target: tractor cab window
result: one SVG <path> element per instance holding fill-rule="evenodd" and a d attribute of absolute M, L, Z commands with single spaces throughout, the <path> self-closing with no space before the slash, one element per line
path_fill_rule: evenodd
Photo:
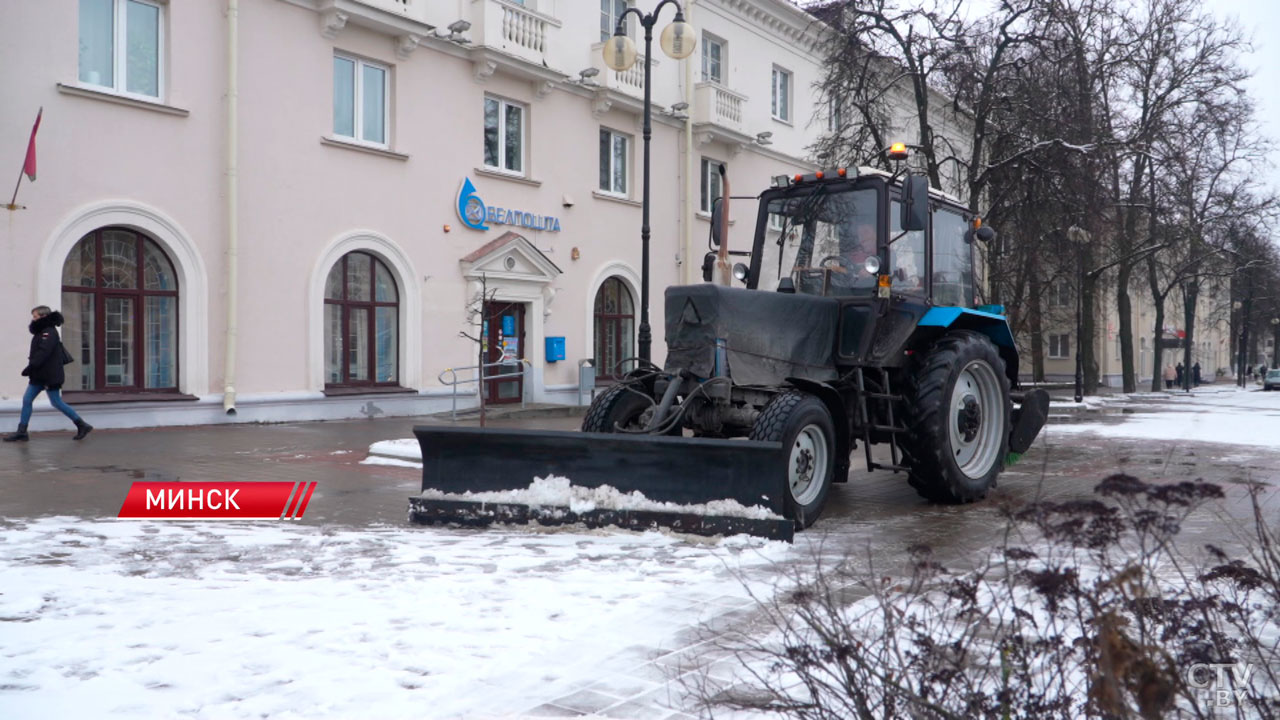
<path fill-rule="evenodd" d="M 891 203 L 890 214 L 890 245 L 889 250 L 892 287 L 895 292 L 920 293 L 924 292 L 924 281 L 926 266 L 925 231 L 912 231 L 904 234 L 900 226 L 901 214 L 901 203 L 896 200 Z"/>
<path fill-rule="evenodd" d="M 972 246 L 964 240 L 969 224 L 960 213 L 944 209 L 938 209 L 933 214 L 933 251 L 932 283 L 934 304 L 944 306 L 973 308 L 974 290 L 974 274 Z"/>
<path fill-rule="evenodd" d="M 877 254 L 877 191 L 871 188 L 830 193 L 820 186 L 810 193 L 768 201 L 767 213 L 781 217 L 781 230 L 766 232 L 761 253 L 760 276 L 757 287 L 764 290 L 775 290 L 781 277 L 791 277 L 797 292 L 828 296 L 872 295 L 876 290 L 876 277 L 865 270 L 867 257 Z"/>

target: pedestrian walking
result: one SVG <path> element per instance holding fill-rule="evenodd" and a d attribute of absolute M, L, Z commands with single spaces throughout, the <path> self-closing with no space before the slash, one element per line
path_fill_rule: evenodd
<path fill-rule="evenodd" d="M 1175 372 L 1172 365 L 1166 365 L 1163 372 L 1163 378 L 1167 389 L 1172 389 L 1175 376 Z"/>
<path fill-rule="evenodd" d="M 1201 367 L 1198 361 L 1193 366 L 1192 370 L 1193 376 L 1192 378 L 1194 386 L 1198 387 L 1201 383 Z"/>
<path fill-rule="evenodd" d="M 1183 364 L 1180 361 L 1176 366 L 1176 387 L 1183 387 L 1183 382 L 1185 369 Z"/>
<path fill-rule="evenodd" d="M 77 427 L 76 440 L 83 439 L 93 428 L 80 417 L 61 397 L 61 388 L 65 381 L 64 365 L 74 360 L 62 345 L 57 328 L 63 324 L 63 316 L 45 305 L 32 308 L 32 320 L 28 328 L 32 336 L 27 367 L 20 373 L 30 379 L 24 397 L 17 431 L 2 438 L 8 442 L 29 440 L 27 430 L 35 398 L 42 392 L 46 392 L 52 405 L 69 418 Z"/>

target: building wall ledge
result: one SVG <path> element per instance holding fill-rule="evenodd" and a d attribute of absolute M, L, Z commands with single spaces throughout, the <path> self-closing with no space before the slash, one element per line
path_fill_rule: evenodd
<path fill-rule="evenodd" d="M 121 94 L 101 88 L 77 84 L 57 83 L 56 87 L 60 93 L 128 106 L 176 116 L 186 117 L 190 114 L 189 110 L 177 107 L 160 102 Z"/>

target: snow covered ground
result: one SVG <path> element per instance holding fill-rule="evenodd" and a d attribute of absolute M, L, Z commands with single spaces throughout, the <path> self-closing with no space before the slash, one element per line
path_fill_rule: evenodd
<path fill-rule="evenodd" d="M 106 717 L 439 718 L 514 717 L 588 685 L 621 701 L 634 694 L 635 717 L 665 718 L 660 677 L 637 683 L 625 675 L 658 651 L 678 649 L 677 632 L 746 604 L 746 589 L 734 573 L 762 569 L 789 552 L 789 545 L 741 537 L 700 543 L 661 534 L 505 531 L 473 532 L 391 528 L 352 530 L 275 524 L 103 521 L 58 517 L 0 523 L 0 718 Z M 767 579 L 750 585 L 769 594 Z"/>
<path fill-rule="evenodd" d="M 1139 394 L 1131 397 L 1128 402 L 1130 413 L 1078 423 L 1051 424 L 1045 428 L 1046 437 L 1054 442 L 1061 442 L 1073 434 L 1103 434 L 1113 437 L 1138 438 L 1172 442 L 1189 441 L 1254 446 L 1280 449 L 1280 393 L 1249 389 L 1211 387 L 1199 389 L 1193 393 L 1153 394 Z M 1114 410 L 1119 403 L 1111 402 L 1105 406 Z"/>

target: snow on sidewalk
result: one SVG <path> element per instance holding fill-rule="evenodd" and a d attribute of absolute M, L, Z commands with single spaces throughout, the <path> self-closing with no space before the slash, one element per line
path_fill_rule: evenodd
<path fill-rule="evenodd" d="M 262 523 L 170 523 L 46 518 L 0 522 L 0 706 L 6 719 L 65 717 L 368 717 L 391 718 L 512 717 L 626 668 L 621 650 L 638 645 L 661 647 L 683 630 L 725 611 L 727 601 L 746 602 L 746 589 L 733 573 L 765 568 L 788 553 L 787 544 L 740 537 L 699 544 L 659 533 L 585 533 L 473 532 L 394 528 L 354 530 Z M 765 579 L 751 588 L 769 594 Z"/>
<path fill-rule="evenodd" d="M 1168 395 L 1164 403 L 1141 405 L 1141 411 L 1119 416 L 1119 422 L 1048 424 L 1043 433 L 1050 438 L 1062 439 L 1066 436 L 1085 433 L 1173 442 L 1187 441 L 1251 446 L 1280 449 L 1280 393 L 1222 390 L 1213 392 Z"/>

